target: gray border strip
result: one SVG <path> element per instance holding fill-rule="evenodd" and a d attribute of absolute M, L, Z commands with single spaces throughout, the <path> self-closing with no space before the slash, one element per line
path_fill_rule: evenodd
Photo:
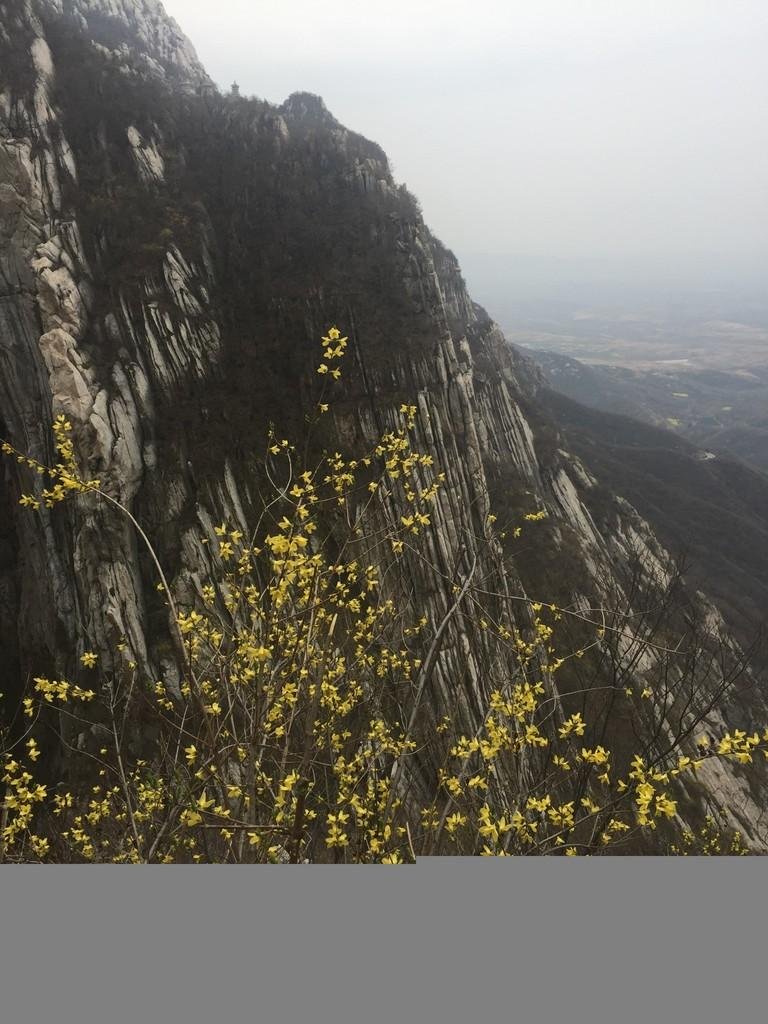
<path fill-rule="evenodd" d="M 591 1024 L 717 1024 L 765 1020 L 765 930 L 768 895 L 762 859 L 604 859 L 558 860 L 435 860 L 412 867 L 73 867 L 3 867 L 0 871 L 0 1020 L 9 1024 L 124 1024 L 211 1024 L 234 1021 L 298 1024 L 303 1021 L 360 1024 L 455 1024 L 509 1020 L 526 1024 L 587 1021 Z"/>

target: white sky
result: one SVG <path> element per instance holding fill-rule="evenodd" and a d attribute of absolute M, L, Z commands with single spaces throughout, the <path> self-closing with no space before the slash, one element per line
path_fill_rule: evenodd
<path fill-rule="evenodd" d="M 545 269 L 552 263 L 613 268 L 617 274 L 653 277 L 763 273 L 768 261 L 768 5 L 762 0 L 473 0 L 387 0 L 379 4 L 330 0 L 164 0 L 191 40 L 212 77 L 225 88 L 236 78 L 243 92 L 279 102 L 296 89 L 320 93 L 338 120 L 383 145 L 398 177 L 420 198 L 429 225 L 469 266 L 476 256 L 511 255 Z"/>

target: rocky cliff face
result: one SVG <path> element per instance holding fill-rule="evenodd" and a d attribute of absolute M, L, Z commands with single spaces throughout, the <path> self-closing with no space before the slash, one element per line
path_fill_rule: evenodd
<path fill-rule="evenodd" d="M 396 425 L 399 402 L 418 404 L 419 442 L 446 475 L 428 540 L 433 561 L 448 579 L 461 579 L 477 554 L 488 592 L 558 599 L 578 610 L 609 602 L 637 607 L 674 575 L 670 557 L 634 509 L 618 497 L 596 509 L 594 475 L 564 448 L 555 424 L 537 409 L 538 374 L 468 295 L 456 260 L 426 228 L 413 198 L 395 184 L 380 148 L 339 125 L 316 96 L 296 94 L 280 107 L 216 92 L 189 44 L 156 0 L 0 0 L 0 435 L 44 461 L 51 461 L 51 419 L 62 411 L 72 420 L 81 465 L 145 524 L 182 606 L 193 602 L 213 564 L 213 525 L 223 520 L 245 526 L 258 502 L 259 457 L 269 421 L 297 432 L 314 397 L 317 339 L 331 322 L 351 336 L 350 373 L 335 408 L 334 433 L 352 446 Z M 149 677 L 172 681 L 177 672 L 165 606 L 156 592 L 154 574 L 130 526 L 90 498 L 33 515 L 17 506 L 22 471 L 5 462 L 0 475 L 0 661 L 11 702 L 30 673 L 69 674 L 83 650 L 93 647 L 146 666 Z M 484 676 L 482 631 L 459 617 L 452 620 L 434 679 L 431 705 L 436 718 L 449 706 L 473 729 L 493 679 Z M 704 796 L 740 809 L 733 820 L 761 850 L 760 801 L 730 768 L 715 767 L 703 771 L 689 806 L 703 807 Z M 519 515 L 542 507 L 550 514 L 539 538 L 519 551 L 487 539 L 489 514 Z M 451 603 L 451 590 L 415 565 L 408 566 L 410 599 L 435 621 Z M 711 633 L 721 628 L 715 610 L 693 598 Z M 652 682 L 654 662 L 645 652 L 632 670 Z M 624 639 L 618 656 L 633 661 L 632 639 Z M 613 704 L 600 701 L 596 709 L 607 722 Z M 630 564 L 639 567 L 633 588 L 625 582 Z M 731 712 L 746 717 L 761 712 L 738 705 Z M 527 625 L 523 601 L 516 622 Z"/>

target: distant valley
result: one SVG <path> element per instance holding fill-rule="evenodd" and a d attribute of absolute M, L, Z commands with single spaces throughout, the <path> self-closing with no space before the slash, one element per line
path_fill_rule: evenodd
<path fill-rule="evenodd" d="M 734 309 L 713 303 L 701 320 L 681 304 L 622 314 L 614 308 L 584 310 L 559 308 L 555 314 L 529 308 L 505 334 L 537 361 L 547 382 L 538 399 L 564 430 L 570 447 L 594 470 L 603 486 L 628 498 L 675 554 L 686 553 L 692 581 L 715 596 L 732 628 L 747 643 L 768 616 L 768 308 L 757 304 Z"/>
<path fill-rule="evenodd" d="M 712 302 L 705 319 L 688 312 L 683 302 L 624 313 L 612 308 L 558 310 L 554 315 L 530 310 L 505 329 L 508 338 L 529 352 L 542 367 L 553 390 L 602 411 L 630 416 L 681 435 L 711 454 L 730 453 L 759 469 L 768 470 L 768 307 L 755 301 L 738 307 Z"/>

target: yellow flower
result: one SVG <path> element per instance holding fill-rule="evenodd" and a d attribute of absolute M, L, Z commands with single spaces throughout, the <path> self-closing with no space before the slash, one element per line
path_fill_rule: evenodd
<path fill-rule="evenodd" d="M 445 823 L 447 831 L 452 834 L 460 827 L 466 825 L 467 821 L 467 817 L 457 812 L 447 818 Z"/>
<path fill-rule="evenodd" d="M 662 814 L 670 818 L 676 814 L 676 802 L 670 799 L 664 794 L 657 794 L 656 799 L 656 812 L 657 816 Z"/>
<path fill-rule="evenodd" d="M 215 804 L 215 799 L 207 798 L 205 789 L 199 798 L 198 798 L 196 803 L 199 810 L 207 810 Z"/>
<path fill-rule="evenodd" d="M 81 664 L 86 668 L 90 668 L 94 667 L 98 659 L 98 655 L 90 651 L 83 654 L 80 659 Z"/>
<path fill-rule="evenodd" d="M 576 712 L 568 719 L 564 723 L 559 730 L 559 736 L 564 739 L 572 733 L 579 736 L 583 735 L 587 726 L 580 713 Z"/>

